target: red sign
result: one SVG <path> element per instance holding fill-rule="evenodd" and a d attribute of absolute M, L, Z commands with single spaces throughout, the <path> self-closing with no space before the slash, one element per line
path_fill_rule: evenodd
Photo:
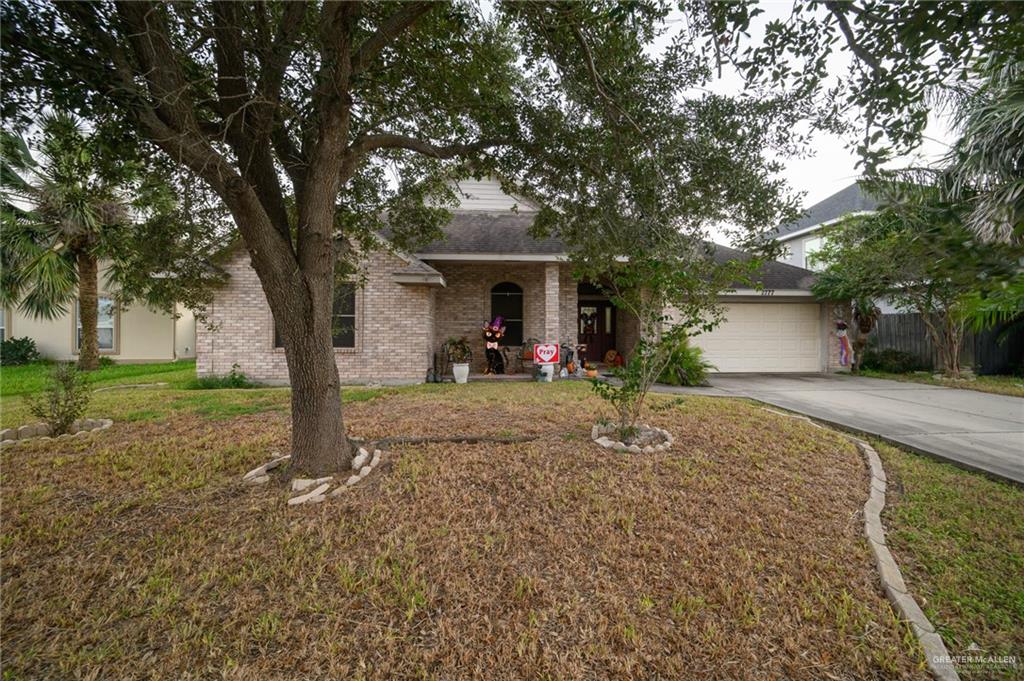
<path fill-rule="evenodd" d="M 533 348 L 534 356 L 534 363 L 540 365 L 549 365 L 554 364 L 556 365 L 560 363 L 559 352 L 559 345 L 551 343 L 534 344 Z"/>

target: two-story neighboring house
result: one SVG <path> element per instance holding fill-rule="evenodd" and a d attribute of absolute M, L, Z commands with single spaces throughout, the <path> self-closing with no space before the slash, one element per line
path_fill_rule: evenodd
<path fill-rule="evenodd" d="M 564 243 L 557 238 L 535 239 L 528 232 L 537 212 L 533 205 L 502 192 L 499 181 L 486 179 L 459 183 L 461 201 L 444 230 L 445 237 L 410 255 L 383 250 L 363 255 L 361 286 L 338 287 L 334 308 L 336 320 L 335 353 L 342 382 L 422 382 L 434 365 L 447 338 L 465 336 L 474 348 L 472 371 L 480 372 L 485 365 L 481 326 L 501 314 L 508 330 L 503 342 L 514 351 L 531 340 L 588 345 L 588 358 L 600 359 L 609 348 L 628 356 L 638 337 L 638 321 L 615 307 L 598 287 L 573 279 Z M 839 369 L 833 311 L 829 302 L 816 300 L 809 289 L 814 274 L 800 267 L 770 262 L 759 273 L 765 290 L 735 290 L 724 295 L 727 320 L 711 332 L 694 339 L 722 372 L 819 372 Z M 201 375 L 225 374 L 237 363 L 249 377 L 272 384 L 288 381 L 284 352 L 275 333 L 271 311 L 245 248 L 236 248 L 222 264 L 229 277 L 209 310 L 209 324 L 197 328 L 197 372 Z M 726 260 L 744 255 L 727 247 L 717 247 L 714 257 Z"/>
<path fill-rule="evenodd" d="M 100 262 L 97 335 L 100 355 L 120 363 L 164 362 L 195 357 L 196 321 L 191 311 L 179 305 L 174 315 L 151 309 L 140 303 L 128 307 L 117 304 L 116 292 L 107 290 L 106 278 L 108 263 Z M 72 303 L 67 312 L 52 319 L 41 318 L 26 313 L 17 306 L 0 309 L 0 340 L 25 337 L 33 339 L 42 358 L 63 361 L 74 361 L 78 359 L 81 331 L 77 303 Z"/>
<path fill-rule="evenodd" d="M 804 217 L 792 223 L 779 227 L 775 234 L 776 240 L 787 248 L 778 261 L 788 264 L 809 269 L 815 269 L 815 265 L 810 261 L 810 256 L 821 247 L 822 240 L 821 233 L 824 228 L 847 216 L 874 212 L 879 203 L 865 193 L 860 184 L 855 182 L 836 193 L 811 206 Z"/>

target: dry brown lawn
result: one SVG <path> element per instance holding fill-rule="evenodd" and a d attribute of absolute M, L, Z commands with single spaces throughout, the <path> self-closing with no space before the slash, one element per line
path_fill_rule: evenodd
<path fill-rule="evenodd" d="M 821 679 L 925 678 L 922 655 L 881 594 L 862 532 L 861 507 L 866 497 L 867 475 L 856 450 L 840 437 L 739 401 L 655 396 L 648 421 L 673 431 L 677 445 L 661 455 L 617 455 L 590 444 L 587 433 L 603 407 L 584 384 L 436 386 L 366 394 L 347 408 L 347 428 L 358 437 L 476 434 L 540 436 L 536 441 L 510 445 L 400 446 L 366 482 L 338 499 L 310 507 L 288 508 L 282 487 L 245 488 L 237 480 L 288 441 L 287 391 L 260 391 L 257 413 L 234 414 L 231 409 L 164 411 L 182 391 L 153 389 L 147 397 L 162 407 L 79 443 L 24 443 L 2 453 L 2 649 L 5 678 L 262 678 L 604 679 L 609 678 Z M 253 398 L 242 391 L 231 397 L 241 404 Z"/>

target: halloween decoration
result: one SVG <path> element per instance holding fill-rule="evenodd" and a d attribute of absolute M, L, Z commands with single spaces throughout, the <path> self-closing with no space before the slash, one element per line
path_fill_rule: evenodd
<path fill-rule="evenodd" d="M 836 334 L 839 340 L 839 357 L 841 366 L 848 366 L 851 361 L 851 348 L 847 334 L 848 324 L 844 321 L 838 321 L 836 324 Z"/>
<path fill-rule="evenodd" d="M 504 336 L 506 328 L 503 324 L 504 318 L 498 315 L 491 323 L 483 325 L 483 335 L 485 343 L 485 353 L 487 361 L 487 367 L 484 374 L 505 374 L 505 364 L 500 345 L 500 341 Z"/>
<path fill-rule="evenodd" d="M 624 366 L 624 357 L 614 349 L 609 349 L 605 354 L 604 359 L 604 363 L 610 366 Z"/>

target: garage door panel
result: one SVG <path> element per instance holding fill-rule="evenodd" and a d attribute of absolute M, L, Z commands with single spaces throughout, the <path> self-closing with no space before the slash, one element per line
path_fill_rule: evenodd
<path fill-rule="evenodd" d="M 703 349 L 706 358 L 721 372 L 816 372 L 821 370 L 820 308 L 817 303 L 736 303 L 726 306 L 724 320 L 712 331 L 695 337 L 694 343 Z"/>

